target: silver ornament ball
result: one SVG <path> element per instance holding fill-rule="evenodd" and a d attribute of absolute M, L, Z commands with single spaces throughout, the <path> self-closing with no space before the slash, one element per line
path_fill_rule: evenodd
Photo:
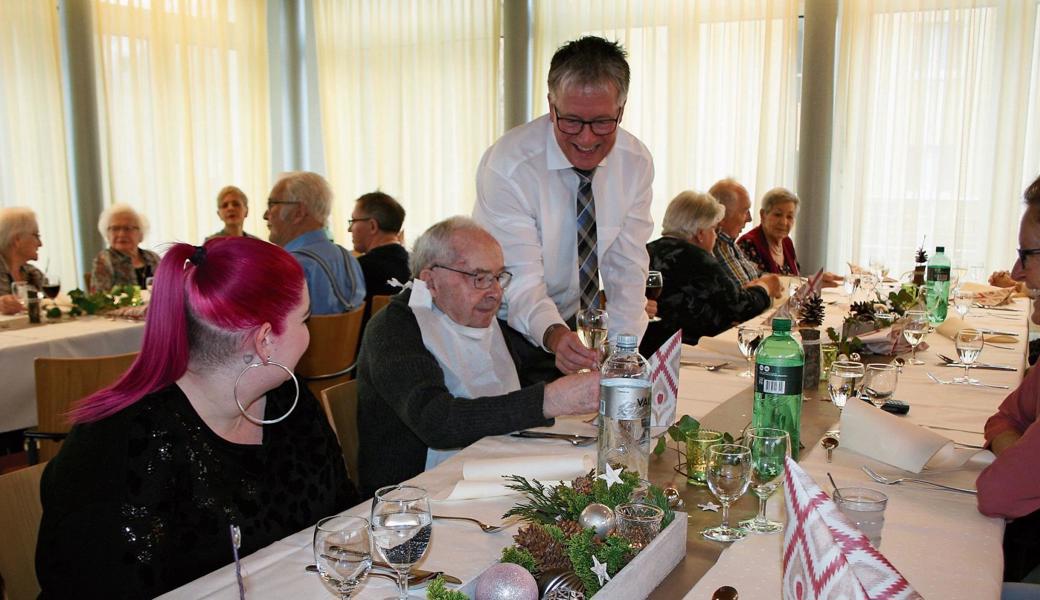
<path fill-rule="evenodd" d="M 614 531 L 616 524 L 616 517 L 613 510 L 604 504 L 596 503 L 590 503 L 581 512 L 579 518 L 579 523 L 583 529 L 593 529 L 597 537 L 601 538 L 605 538 Z"/>
<path fill-rule="evenodd" d="M 511 563 L 498 563 L 488 568 L 480 577 L 475 592 L 475 600 L 539 600 L 538 586 L 532 574 L 519 565 Z"/>

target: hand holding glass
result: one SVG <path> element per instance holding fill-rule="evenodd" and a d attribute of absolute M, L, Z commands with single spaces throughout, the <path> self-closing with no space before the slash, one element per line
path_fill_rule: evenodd
<path fill-rule="evenodd" d="M 708 448 L 707 475 L 708 488 L 718 499 L 722 505 L 722 521 L 719 526 L 703 530 L 702 535 L 708 539 L 724 542 L 735 541 L 746 537 L 747 533 L 745 529 L 729 527 L 729 512 L 730 504 L 736 501 L 747 491 L 751 476 L 751 450 L 745 446 L 732 444 L 718 444 Z"/>
<path fill-rule="evenodd" d="M 916 349 L 930 331 L 930 325 L 927 311 L 915 310 L 910 310 L 905 312 L 905 323 L 903 331 L 904 338 L 912 347 L 912 354 L 910 364 L 917 365 L 924 365 L 924 361 L 916 359 Z"/>
<path fill-rule="evenodd" d="M 953 380 L 956 382 L 969 384 L 974 383 L 978 383 L 978 380 L 974 379 L 969 376 L 969 369 L 972 364 L 975 363 L 984 346 L 984 336 L 982 332 L 976 329 L 970 328 L 966 328 L 959 331 L 955 337 L 955 345 L 958 355 L 959 360 L 964 368 L 964 376 Z"/>
<path fill-rule="evenodd" d="M 663 290 L 663 277 L 660 271 L 649 271 L 646 283 L 645 295 L 647 299 L 656 301 L 660 296 Z M 656 315 L 648 320 L 651 322 L 658 322 L 662 320 Z"/>
<path fill-rule="evenodd" d="M 335 591 L 341 600 L 349 599 L 358 586 L 368 573 L 372 565 L 371 548 L 369 533 L 369 521 L 360 517 L 342 515 L 324 518 L 316 525 L 313 538 L 313 546 L 315 562 L 319 574 L 326 585 Z"/>
<path fill-rule="evenodd" d="M 379 553 L 398 574 L 399 595 L 385 600 L 408 600 L 408 576 L 410 568 L 422 558 L 429 544 L 432 531 L 432 520 L 429 500 L 426 491 L 419 487 L 404 485 L 395 485 L 379 489 L 374 495 L 371 513 L 372 536 Z"/>
<path fill-rule="evenodd" d="M 832 365 L 828 380 L 828 391 L 832 402 L 841 412 L 849 399 L 858 397 L 860 388 L 864 375 L 864 367 L 862 363 L 853 361 L 835 361 Z"/>
<path fill-rule="evenodd" d="M 579 336 L 585 346 L 598 352 L 600 356 L 600 362 L 604 361 L 605 355 L 604 347 L 607 341 L 609 318 L 606 311 L 598 308 L 588 308 L 577 312 L 576 323 Z"/>
<path fill-rule="evenodd" d="M 897 385 L 898 375 L 898 369 L 895 365 L 882 363 L 866 365 L 863 390 L 875 407 L 880 408 L 893 396 Z"/>
<path fill-rule="evenodd" d="M 750 428 L 745 431 L 744 442 L 751 450 L 751 489 L 760 502 L 757 517 L 740 522 L 740 526 L 756 533 L 774 533 L 783 530 L 783 524 L 766 518 L 766 502 L 782 481 L 785 470 L 785 458 L 791 455 L 790 438 L 786 431 L 773 428 Z"/>
<path fill-rule="evenodd" d="M 755 352 L 759 344 L 763 337 L 763 331 L 757 327 L 753 326 L 740 326 L 738 329 L 738 347 L 741 353 L 745 357 L 747 364 L 747 368 L 740 376 L 746 378 L 753 378 L 752 363 Z"/>

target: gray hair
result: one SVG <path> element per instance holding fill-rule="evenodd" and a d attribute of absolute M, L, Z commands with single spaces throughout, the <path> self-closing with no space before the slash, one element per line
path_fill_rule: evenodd
<path fill-rule="evenodd" d="M 284 186 L 284 201 L 301 204 L 313 218 L 324 224 L 327 220 L 331 211 L 333 193 L 327 180 L 319 174 L 312 172 L 297 171 L 283 174 L 279 179 L 278 183 Z"/>
<path fill-rule="evenodd" d="M 626 59 L 626 52 L 620 44 L 595 36 L 586 36 L 565 44 L 558 49 L 551 60 L 548 76 L 549 99 L 554 102 L 563 90 L 571 86 L 597 86 L 612 85 L 617 93 L 617 100 L 619 107 L 625 103 L 630 81 L 630 69 Z"/>
<path fill-rule="evenodd" d="M 749 195 L 746 188 L 736 180 L 732 178 L 726 178 L 716 182 L 707 192 L 710 194 L 728 210 L 733 209 L 742 194 L 749 197 Z"/>
<path fill-rule="evenodd" d="M 36 232 L 38 225 L 34 211 L 27 207 L 8 207 L 0 209 L 0 251 L 4 251 L 11 247 L 17 237 L 21 235 L 30 235 Z"/>
<path fill-rule="evenodd" d="M 245 193 L 239 188 L 233 185 L 229 185 L 222 188 L 218 193 L 216 199 L 217 205 L 219 209 L 222 199 L 229 194 L 233 194 L 242 200 L 243 204 L 248 207 L 248 199 Z"/>
<path fill-rule="evenodd" d="M 662 228 L 662 235 L 687 239 L 706 229 L 713 228 L 721 221 L 725 214 L 725 209 L 711 194 L 688 191 L 684 191 L 679 194 L 669 203 L 664 216 Z"/>
<path fill-rule="evenodd" d="M 452 240 L 456 234 L 463 231 L 476 231 L 489 235 L 478 223 L 469 217 L 461 216 L 453 216 L 434 224 L 417 239 L 410 257 L 410 266 L 413 277 L 417 279 L 423 270 L 435 264 L 452 264 L 458 261 L 458 254 Z"/>
<path fill-rule="evenodd" d="M 103 210 L 99 218 L 98 225 L 98 232 L 107 240 L 108 228 L 113 217 L 120 215 L 129 215 L 135 220 L 141 232 L 142 236 L 147 236 L 150 226 L 149 222 L 145 216 L 137 211 L 131 206 L 125 203 L 114 203 Z"/>
<path fill-rule="evenodd" d="M 761 201 L 761 211 L 768 213 L 779 204 L 793 202 L 797 213 L 799 202 L 799 198 L 792 192 L 785 188 L 777 187 L 766 192 Z"/>

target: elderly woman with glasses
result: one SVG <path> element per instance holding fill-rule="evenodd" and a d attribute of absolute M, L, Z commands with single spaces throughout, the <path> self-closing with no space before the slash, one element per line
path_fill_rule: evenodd
<path fill-rule="evenodd" d="M 107 292 L 115 285 L 135 285 L 145 287 L 147 279 L 153 275 L 161 258 L 156 253 L 139 247 L 148 230 L 148 220 L 127 204 L 116 203 L 101 213 L 97 229 L 107 240 L 109 247 L 98 254 L 94 261 L 90 286 L 90 292 Z"/>
<path fill-rule="evenodd" d="M 38 259 L 38 250 L 42 245 L 35 214 L 31 209 L 23 207 L 0 208 L 0 314 L 14 314 L 24 309 L 14 294 L 14 283 L 25 282 L 40 289 L 45 277 L 41 271 L 27 262 Z"/>
<path fill-rule="evenodd" d="M 669 203 L 663 220 L 662 237 L 648 244 L 651 270 L 662 272 L 664 286 L 658 301 L 659 322 L 651 322 L 640 346 L 644 354 L 652 352 L 677 331 L 681 329 L 684 343 L 696 344 L 701 336 L 713 336 L 762 312 L 771 305 L 770 293 L 763 283 L 742 288 L 728 274 L 713 254 L 717 226 L 725 214 L 725 208 L 709 194 L 684 190 Z"/>

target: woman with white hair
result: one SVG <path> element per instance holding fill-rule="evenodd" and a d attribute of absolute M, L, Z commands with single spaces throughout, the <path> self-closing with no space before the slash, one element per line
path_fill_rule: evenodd
<path fill-rule="evenodd" d="M 107 292 L 115 285 L 137 285 L 144 288 L 147 278 L 152 277 L 160 259 L 159 254 L 139 247 L 148 230 L 148 220 L 127 204 L 116 203 L 104 210 L 99 218 L 98 229 L 108 242 L 109 248 L 101 251 L 94 260 L 90 288 L 91 292 Z"/>
<path fill-rule="evenodd" d="M 0 314 L 15 314 L 24 308 L 13 293 L 14 282 L 26 282 L 40 290 L 44 280 L 44 274 L 27 261 L 38 259 L 38 250 L 42 245 L 35 214 L 31 209 L 24 207 L 0 208 Z"/>
<path fill-rule="evenodd" d="M 741 237 L 738 244 L 748 258 L 755 262 L 763 273 L 799 276 L 799 266 L 793 243 L 790 236 L 797 214 L 799 203 L 798 197 L 787 189 L 778 187 L 770 190 L 763 196 L 759 225 Z"/>
<path fill-rule="evenodd" d="M 710 194 L 684 191 L 671 200 L 664 217 L 661 238 L 649 243 L 650 269 L 662 272 L 664 287 L 658 300 L 658 315 L 662 321 L 650 323 L 641 345 L 643 355 L 655 350 L 681 328 L 683 343 L 696 344 L 700 337 L 715 335 L 760 313 L 770 306 L 771 300 L 764 283 L 742 288 L 731 278 L 713 255 L 717 226 L 726 211 Z"/>

